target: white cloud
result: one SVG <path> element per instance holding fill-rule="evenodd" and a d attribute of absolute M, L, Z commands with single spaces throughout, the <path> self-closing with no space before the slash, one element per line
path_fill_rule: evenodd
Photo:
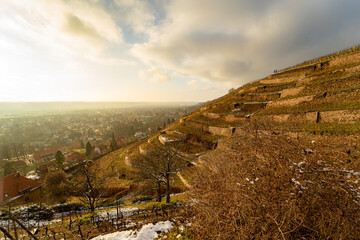
<path fill-rule="evenodd" d="M 118 8 L 116 12 L 117 12 L 117 16 L 116 16 L 119 20 L 124 22 L 132 28 L 135 32 L 140 33 L 149 33 L 154 26 L 155 17 L 153 12 L 150 7 L 150 5 L 147 1 L 137 0 L 114 0 Z"/>
<path fill-rule="evenodd" d="M 2 99 L 8 99 L 3 95 L 14 96 L 19 93 L 18 88 L 3 83 L 7 80 L 17 82 L 16 86 L 24 86 L 29 82 L 36 87 L 31 92 L 28 99 L 33 97 L 35 90 L 53 95 L 62 87 L 65 93 L 74 90 L 74 96 L 80 96 L 79 91 L 89 91 L 84 95 L 101 99 L 101 95 L 108 99 L 110 90 L 116 97 L 123 96 L 114 90 L 116 85 L 124 89 L 133 89 L 137 93 L 139 81 L 149 94 L 158 91 L 167 91 L 168 95 L 161 94 L 161 98 L 178 99 L 207 99 L 219 96 L 229 89 L 267 75 L 273 71 L 324 54 L 357 44 L 360 34 L 358 30 L 360 1 L 356 0 L 339 1 L 335 0 L 303 0 L 299 1 L 277 0 L 270 1 L 254 0 L 105 0 L 0 0 L 0 82 Z M 155 85 L 149 82 L 171 82 L 169 72 L 174 79 L 171 84 Z M 150 81 L 140 81 L 139 76 Z M 30 91 L 23 87 L 23 94 Z M 106 89 L 101 93 L 99 85 Z M 138 72 L 143 68 L 148 70 Z"/>
<path fill-rule="evenodd" d="M 160 70 L 159 68 L 155 67 L 151 67 L 149 70 L 145 71 L 140 71 L 139 76 L 140 78 L 149 80 L 150 82 L 159 83 L 163 83 L 170 82 L 171 78 L 170 77 L 167 73 Z"/>
<path fill-rule="evenodd" d="M 360 32 L 356 31 L 360 16 L 354 9 L 360 7 L 360 2 L 352 0 L 341 3 L 335 0 L 320 0 L 315 2 L 310 0 L 296 1 L 277 0 L 273 1 L 249 0 L 226 0 L 222 1 L 212 0 L 185 0 L 181 1 L 171 1 L 165 6 L 166 18 L 157 26 L 151 29 L 149 40 L 143 43 L 135 44 L 132 50 L 133 54 L 147 64 L 154 64 L 159 65 L 163 68 L 172 70 L 177 75 L 201 79 L 206 81 L 227 83 L 231 86 L 237 86 L 264 76 L 272 72 L 272 70 L 281 68 L 333 51 L 356 44 L 360 36 Z"/>
<path fill-rule="evenodd" d="M 122 43 L 122 31 L 116 24 L 109 13 L 108 13 L 98 4 L 83 0 L 73 1 L 54 0 L 50 1 L 46 0 L 19 0 L 15 1 L 5 0 L 0 4 L 3 4 L 3 9 L 6 9 L 4 18 L 7 18 L 8 23 L 4 23 L 3 27 L 7 27 L 6 32 L 12 32 L 15 34 L 9 36 L 19 41 L 26 42 L 26 45 L 32 47 L 37 46 L 41 48 L 49 48 L 51 52 L 57 51 L 61 54 L 65 51 L 82 54 L 87 53 L 91 55 L 99 54 L 110 43 Z"/>
<path fill-rule="evenodd" d="M 193 87 L 195 89 L 197 89 L 199 83 L 198 80 L 191 80 L 187 82 L 187 85 Z"/>

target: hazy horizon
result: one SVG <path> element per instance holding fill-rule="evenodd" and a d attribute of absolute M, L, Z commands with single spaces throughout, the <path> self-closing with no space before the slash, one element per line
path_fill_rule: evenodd
<path fill-rule="evenodd" d="M 192 106 L 198 104 L 198 102 L 72 102 L 67 102 L 0 102 L 0 117 L 8 117 L 21 115 L 34 114 L 47 114 L 60 113 L 80 111 L 87 111 L 119 109 L 130 109 L 145 108 L 168 107 L 173 107 Z"/>

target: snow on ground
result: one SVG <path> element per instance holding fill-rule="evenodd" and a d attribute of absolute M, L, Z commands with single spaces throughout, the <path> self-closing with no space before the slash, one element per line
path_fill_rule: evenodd
<path fill-rule="evenodd" d="M 132 230 L 117 232 L 105 235 L 101 235 L 94 238 L 91 240 L 153 240 L 157 238 L 159 233 L 166 232 L 172 228 L 173 226 L 172 222 L 168 221 L 164 221 L 166 222 L 159 222 L 154 225 L 152 223 L 144 225 L 140 230 Z"/>
<path fill-rule="evenodd" d="M 171 139 L 167 137 L 163 136 L 160 136 L 161 139 L 166 143 L 175 142 L 182 141 L 182 139 Z"/>
<path fill-rule="evenodd" d="M 124 218 L 125 217 L 131 216 L 137 213 L 138 208 L 128 207 L 130 208 L 119 208 L 119 214 L 122 214 Z M 116 218 L 117 214 L 117 209 L 113 209 L 109 211 L 103 211 L 97 212 L 97 214 L 99 217 L 106 218 Z"/>
<path fill-rule="evenodd" d="M 38 220 L 32 220 L 27 221 L 20 219 L 18 220 L 24 225 L 29 228 L 42 227 L 46 225 L 50 225 L 54 223 L 59 222 L 62 220 L 60 219 L 55 219 L 50 221 L 44 220 L 36 221 Z M 7 220 L 0 220 L 0 227 L 7 228 L 9 227 L 12 228 L 12 222 Z"/>

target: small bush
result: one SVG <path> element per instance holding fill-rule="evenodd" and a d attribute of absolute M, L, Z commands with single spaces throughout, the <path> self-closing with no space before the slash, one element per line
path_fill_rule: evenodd
<path fill-rule="evenodd" d="M 51 220 L 54 214 L 54 211 L 46 206 L 30 205 L 31 206 L 19 208 L 12 211 L 13 216 L 14 216 L 19 219 L 25 219 L 44 220 Z M 6 215 L 8 214 L 7 212 Z"/>
<path fill-rule="evenodd" d="M 67 203 L 63 204 L 59 204 L 52 207 L 52 210 L 56 213 L 69 212 L 76 211 L 78 212 L 84 210 L 85 208 L 82 204 L 78 203 Z"/>

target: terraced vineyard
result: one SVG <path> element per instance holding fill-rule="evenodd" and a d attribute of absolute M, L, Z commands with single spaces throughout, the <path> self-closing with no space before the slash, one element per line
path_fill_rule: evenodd
<path fill-rule="evenodd" d="M 183 157 L 195 163 L 203 154 L 216 148 L 222 139 L 243 134 L 249 123 L 256 123 L 257 130 L 266 130 L 282 132 L 290 136 L 304 136 L 310 134 L 326 135 L 331 134 L 340 138 L 345 135 L 356 136 L 360 131 L 360 48 L 356 47 L 313 60 L 288 68 L 264 78 L 245 85 L 224 96 L 209 102 L 197 110 L 184 117 L 142 143 L 138 143 L 127 150 L 126 163 L 131 166 L 131 161 L 136 160 L 138 155 L 147 152 L 143 149 L 156 148 L 157 144 L 165 145 L 181 153 Z"/>
<path fill-rule="evenodd" d="M 166 147 L 189 163 L 172 176 L 172 185 L 183 190 L 189 190 L 189 196 L 199 201 L 193 213 L 196 217 L 192 230 L 199 239 L 206 239 L 221 232 L 224 239 L 238 235 L 240 230 L 245 238 L 277 239 L 281 238 L 298 239 L 302 237 L 337 239 L 356 239 L 354 233 L 360 229 L 358 225 L 360 194 L 360 146 L 360 47 L 356 47 L 290 67 L 267 77 L 242 86 L 226 95 L 205 104 L 144 141 L 128 146 L 126 150 L 120 149 L 124 163 L 131 167 L 143 156 Z M 272 216 L 277 216 L 282 219 L 281 227 Z M 241 220 L 245 215 L 248 220 L 238 225 Z M 237 214 L 238 218 L 232 217 L 231 212 Z M 249 201 L 245 200 L 250 196 L 254 197 Z M 261 230 L 257 229 L 260 225 L 265 227 Z"/>

